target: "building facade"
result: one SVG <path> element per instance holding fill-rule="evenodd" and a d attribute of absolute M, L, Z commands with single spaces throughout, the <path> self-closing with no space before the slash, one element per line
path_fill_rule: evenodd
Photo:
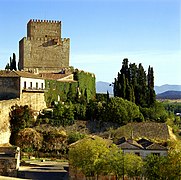
<path fill-rule="evenodd" d="M 19 71 L 13 71 L 4 70 L 0 71 L 0 100 L 4 100 L 20 98 L 20 104 L 23 105 L 28 105 L 32 107 L 32 109 L 36 110 L 40 110 L 46 107 L 45 99 L 44 97 L 45 85 L 45 81 L 40 75 L 27 72 Z"/>

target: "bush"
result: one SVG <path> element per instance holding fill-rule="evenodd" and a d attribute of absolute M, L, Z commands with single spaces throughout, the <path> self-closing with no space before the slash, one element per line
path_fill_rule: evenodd
<path fill-rule="evenodd" d="M 31 128 L 26 128 L 24 129 L 19 131 L 18 135 L 17 133 L 16 141 L 16 145 L 20 147 L 23 151 L 27 152 L 31 152 L 35 150 L 39 150 L 42 146 L 42 143 L 43 139 L 42 135 L 35 130 Z"/>
<path fill-rule="evenodd" d="M 68 135 L 67 142 L 69 144 L 71 144 L 79 140 L 84 138 L 85 136 L 86 135 L 78 132 L 72 132 Z"/>
<path fill-rule="evenodd" d="M 60 150 L 64 147 L 64 143 L 67 138 L 66 132 L 65 131 L 54 128 L 55 129 L 52 129 L 48 132 L 44 132 L 43 135 L 44 138 L 42 150 L 45 152 L 51 152 L 62 151 Z"/>

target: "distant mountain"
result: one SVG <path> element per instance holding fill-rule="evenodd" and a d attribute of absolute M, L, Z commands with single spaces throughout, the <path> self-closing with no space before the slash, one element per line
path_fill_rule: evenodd
<path fill-rule="evenodd" d="M 181 91 L 167 91 L 159 94 L 157 94 L 156 98 L 159 99 L 181 99 Z"/>
<path fill-rule="evenodd" d="M 107 93 L 107 91 L 111 94 L 113 94 L 113 87 L 109 84 L 111 83 L 99 81 L 97 82 L 96 83 L 96 92 L 99 93 Z"/>
<path fill-rule="evenodd" d="M 156 94 L 160 94 L 167 91 L 181 91 L 181 85 L 174 85 L 164 84 L 166 85 L 159 86 L 155 86 L 155 90 Z M 113 87 L 109 85 L 111 84 L 107 82 L 98 81 L 97 83 L 96 81 L 96 92 L 99 93 L 107 93 L 107 91 L 111 94 L 113 94 Z"/>
<path fill-rule="evenodd" d="M 156 94 L 158 94 L 168 91 L 181 91 L 181 85 L 174 85 L 164 84 L 166 85 L 159 86 L 155 86 L 155 90 Z"/>

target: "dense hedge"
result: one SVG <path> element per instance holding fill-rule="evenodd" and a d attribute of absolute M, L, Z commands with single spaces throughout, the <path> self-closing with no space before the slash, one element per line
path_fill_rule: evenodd
<path fill-rule="evenodd" d="M 77 82 L 78 80 L 78 85 L 80 89 L 81 94 L 86 94 L 87 98 L 87 100 L 92 99 L 94 99 L 96 94 L 95 79 L 95 75 L 91 73 L 78 70 L 79 69 L 75 69 L 74 74 L 74 78 Z"/>
<path fill-rule="evenodd" d="M 94 99 L 96 94 L 95 81 L 95 76 L 94 74 L 82 71 L 80 71 L 77 69 L 75 70 L 74 71 L 74 82 L 62 82 L 54 80 L 45 80 L 45 86 L 47 90 L 45 93 L 45 100 L 48 106 L 50 106 L 53 101 L 70 101 L 74 103 L 80 99 L 84 98 L 87 102 L 91 99 Z"/>

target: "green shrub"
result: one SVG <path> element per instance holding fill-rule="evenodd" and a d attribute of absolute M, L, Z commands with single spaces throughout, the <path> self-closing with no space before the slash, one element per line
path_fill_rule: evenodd
<path fill-rule="evenodd" d="M 72 132 L 68 135 L 67 142 L 69 144 L 71 144 L 79 140 L 84 138 L 85 136 L 86 135 L 78 132 Z"/>

